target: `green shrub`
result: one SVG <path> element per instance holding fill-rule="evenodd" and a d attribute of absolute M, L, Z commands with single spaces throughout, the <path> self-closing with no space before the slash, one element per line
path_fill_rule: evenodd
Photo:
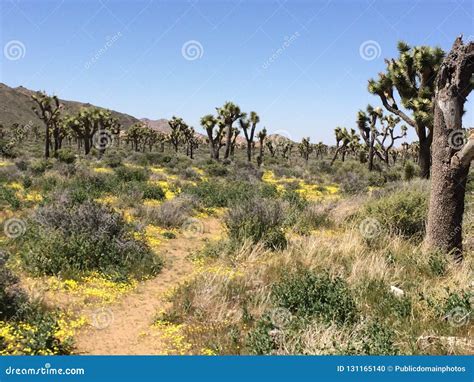
<path fill-rule="evenodd" d="M 57 158 L 60 162 L 68 164 L 71 164 L 75 162 L 76 158 L 76 156 L 73 151 L 72 151 L 68 149 L 59 149 L 57 153 Z"/>
<path fill-rule="evenodd" d="M 432 253 L 429 255 L 428 262 L 431 274 L 435 276 L 442 276 L 446 273 L 446 269 L 448 264 L 448 259 L 447 261 L 446 255 L 439 251 Z"/>
<path fill-rule="evenodd" d="M 163 200 L 165 197 L 165 193 L 161 187 L 157 185 L 153 184 L 145 183 L 143 187 L 143 197 L 144 199 Z"/>
<path fill-rule="evenodd" d="M 368 325 L 363 332 L 362 341 L 362 350 L 364 354 L 369 355 L 397 355 L 399 352 L 394 342 L 395 334 L 391 329 L 377 322 L 373 322 Z"/>
<path fill-rule="evenodd" d="M 213 180 L 209 181 L 200 182 L 196 185 L 189 185 L 184 188 L 184 192 L 196 197 L 196 199 L 200 201 L 204 207 L 227 207 L 236 202 L 247 199 L 256 193 L 256 186 L 248 182 L 231 181 L 231 182 L 220 180 Z"/>
<path fill-rule="evenodd" d="M 120 166 L 115 169 L 115 172 L 119 180 L 126 182 L 130 182 L 134 181 L 141 182 L 148 180 L 149 176 L 149 172 L 145 169 L 132 167 Z"/>
<path fill-rule="evenodd" d="M 161 269 L 162 260 L 154 255 L 146 243 L 143 237 L 136 237 L 135 230 L 124 221 L 122 216 L 109 207 L 91 201 L 87 201 L 81 204 L 73 204 L 65 202 L 53 204 L 37 209 L 28 224 L 27 234 L 22 237 L 23 244 L 21 254 L 26 269 L 30 272 L 37 275 L 67 275 L 71 277 L 79 276 L 94 271 L 113 277 L 127 278 L 131 276 L 139 278 L 143 276 L 156 274 Z"/>
<path fill-rule="evenodd" d="M 366 177 L 362 177 L 358 174 L 354 172 L 348 172 L 343 176 L 339 176 L 337 180 L 339 181 L 341 191 L 346 194 L 350 195 L 360 193 L 366 191 L 369 186 L 369 182 Z"/>
<path fill-rule="evenodd" d="M 15 160 L 15 164 L 17 168 L 21 171 L 26 171 L 28 169 L 29 163 L 27 160 L 24 159 L 20 159 L 16 161 Z"/>
<path fill-rule="evenodd" d="M 87 169 L 81 169 L 69 182 L 65 184 L 66 190 L 69 194 L 72 201 L 79 203 L 81 203 L 89 199 L 99 198 L 103 193 L 113 193 L 117 192 L 118 182 L 116 178 L 108 174 L 101 174 L 92 172 Z"/>
<path fill-rule="evenodd" d="M 411 161 L 407 161 L 404 166 L 403 171 L 403 178 L 405 181 L 409 181 L 413 179 L 415 177 L 416 173 L 416 169 L 414 165 Z"/>
<path fill-rule="evenodd" d="M 6 140 L 4 139 L 0 139 L 0 156 L 7 158 L 16 158 L 18 154 L 17 149 L 16 151 L 15 145 L 13 141 Z"/>
<path fill-rule="evenodd" d="M 444 304 L 444 314 L 449 317 L 452 314 L 457 311 L 461 311 L 468 315 L 472 315 L 472 303 L 474 300 L 474 293 L 471 291 L 461 291 L 459 292 L 451 292 L 447 298 Z"/>
<path fill-rule="evenodd" d="M 204 169 L 208 175 L 218 177 L 222 177 L 227 175 L 228 173 L 228 168 L 223 165 L 214 161 L 211 161 Z"/>
<path fill-rule="evenodd" d="M 241 202 L 230 209 L 227 214 L 224 220 L 230 238 L 238 242 L 243 242 L 249 239 L 253 244 L 262 241 L 267 248 L 276 249 L 280 249 L 285 248 L 287 243 L 283 227 L 285 215 L 284 209 L 279 201 L 268 199 L 252 198 Z"/>
<path fill-rule="evenodd" d="M 52 168 L 52 162 L 46 159 L 39 159 L 41 160 L 36 160 L 31 163 L 30 168 L 33 174 L 37 175 L 41 175 L 42 174 L 48 169 Z"/>
<path fill-rule="evenodd" d="M 338 277 L 332 277 L 325 273 L 321 274 L 316 274 L 307 270 L 299 270 L 299 271 L 286 276 L 279 282 L 274 285 L 272 289 L 272 294 L 275 304 L 280 307 L 285 308 L 293 314 L 301 316 L 316 316 L 327 322 L 335 322 L 339 324 L 351 323 L 355 322 L 357 315 L 357 310 L 352 294 L 345 281 Z"/>
<path fill-rule="evenodd" d="M 124 156 L 119 153 L 115 152 L 108 153 L 107 151 L 103 159 L 104 163 L 108 166 L 112 168 L 117 168 L 121 166 L 122 165 L 123 157 Z"/>
<path fill-rule="evenodd" d="M 380 320 L 384 320 L 401 319 L 409 317 L 412 311 L 412 306 L 411 299 L 407 296 L 395 296 L 390 290 L 390 286 L 383 281 L 379 280 L 370 280 L 367 285 L 363 287 L 363 293 L 365 298 L 366 304 L 370 307 L 372 312 L 378 316 Z"/>
<path fill-rule="evenodd" d="M 166 228 L 181 228 L 191 214 L 195 203 L 191 197 L 180 196 L 166 201 L 157 207 L 142 207 L 139 211 L 139 215 L 143 217 L 149 223 Z"/>
<path fill-rule="evenodd" d="M 54 315 L 46 311 L 37 303 L 33 301 L 29 301 L 27 296 L 18 286 L 19 281 L 5 265 L 8 259 L 7 252 L 0 252 L 0 324 L 2 329 L 1 333 L 8 333 L 8 336 L 0 334 L 0 354 L 5 355 L 15 355 L 24 354 L 28 355 L 63 354 L 70 354 L 72 347 L 70 341 L 63 342 L 55 336 L 59 328 L 56 319 Z"/>
<path fill-rule="evenodd" d="M 246 345 L 248 349 L 250 354 L 261 355 L 269 355 L 275 350 L 276 346 L 274 339 L 270 334 L 270 333 L 274 328 L 273 324 L 268 316 L 265 316 L 258 321 L 253 329 L 248 333 L 246 341 Z"/>
<path fill-rule="evenodd" d="M 19 209 L 21 205 L 21 202 L 16 195 L 14 190 L 10 188 L 0 185 L 0 205 L 9 206 L 14 209 Z"/>
<path fill-rule="evenodd" d="M 362 218 L 368 218 L 375 219 L 390 233 L 399 235 L 405 238 L 411 238 L 420 239 L 424 236 L 425 230 L 425 224 L 427 213 L 427 193 L 421 190 L 402 189 L 398 191 L 384 195 L 378 199 L 370 201 L 365 207 L 362 213 Z"/>

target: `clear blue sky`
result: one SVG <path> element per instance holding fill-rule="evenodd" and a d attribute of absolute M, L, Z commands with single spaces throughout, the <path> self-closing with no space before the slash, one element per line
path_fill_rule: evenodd
<path fill-rule="evenodd" d="M 23 86 L 56 94 L 62 98 L 82 101 L 151 119 L 168 118 L 175 114 L 184 118 L 189 124 L 199 128 L 199 118 L 230 99 L 247 111 L 256 110 L 269 131 L 288 130 L 294 140 L 309 135 L 313 141 L 333 142 L 333 128 L 339 126 L 354 127 L 356 110 L 369 104 L 378 105 L 378 99 L 366 92 L 367 79 L 384 69 L 384 58 L 396 56 L 396 44 L 401 38 L 411 44 L 439 45 L 447 51 L 458 34 L 474 37 L 473 2 L 468 0 L 438 1 L 348 1 L 268 1 L 264 0 L 244 1 L 24 1 L 0 0 L 2 8 L 0 34 L 3 50 L 0 80 L 10 86 Z M 21 42 L 19 60 L 5 59 L 19 53 L 9 44 L 13 40 Z M 190 41 L 198 41 L 196 45 L 183 53 L 183 45 Z M 472 111 L 464 117 L 465 124 L 474 125 Z M 370 41 L 366 53 L 361 56 L 360 48 L 366 41 Z"/>

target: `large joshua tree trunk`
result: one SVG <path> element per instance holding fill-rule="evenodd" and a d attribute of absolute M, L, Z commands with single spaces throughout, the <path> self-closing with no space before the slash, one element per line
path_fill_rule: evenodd
<path fill-rule="evenodd" d="M 431 183 L 431 190 L 426 241 L 429 247 L 453 254 L 456 261 L 462 261 L 462 225 L 467 176 L 471 162 L 474 158 L 474 137 L 472 133 L 467 143 L 463 145 L 464 135 L 462 128 L 462 116 L 464 103 L 472 88 L 470 81 L 474 70 L 474 41 L 464 46 L 460 36 L 455 42 L 451 51 L 444 61 L 438 75 L 435 102 L 432 156 Z"/>

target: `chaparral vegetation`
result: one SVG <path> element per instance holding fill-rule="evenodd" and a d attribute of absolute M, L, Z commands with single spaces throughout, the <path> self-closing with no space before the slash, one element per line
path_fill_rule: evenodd
<path fill-rule="evenodd" d="M 299 142 L 272 133 L 256 110 L 245 110 L 230 100 L 202 111 L 201 126 L 194 127 L 176 115 L 160 126 L 90 105 L 73 109 L 56 96 L 30 91 L 27 106 L 38 117 L 30 124 L 0 121 L 0 197 L 2 228 L 0 235 L 0 354 L 355 354 L 468 354 L 473 352 L 472 331 L 474 228 L 474 174 L 470 166 L 474 156 L 474 131 L 462 126 L 463 107 L 473 87 L 474 43 L 457 39 L 448 53 L 436 47 L 399 44 L 397 56 L 388 58 L 386 70 L 368 81 L 368 91 L 378 97 L 372 105 L 361 104 L 350 125 L 329 128 L 334 130 L 334 142 L 313 142 L 306 136 Z M 413 129 L 418 139 L 410 143 L 405 137 Z"/>

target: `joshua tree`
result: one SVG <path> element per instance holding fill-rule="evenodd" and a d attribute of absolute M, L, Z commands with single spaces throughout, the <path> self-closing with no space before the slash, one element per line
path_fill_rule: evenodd
<path fill-rule="evenodd" d="M 378 133 L 376 129 L 376 125 L 377 119 L 382 117 L 382 110 L 379 108 L 374 109 L 371 105 L 367 105 L 367 112 L 360 110 L 357 116 L 357 124 L 362 138 L 366 145 L 368 152 L 368 156 L 367 160 L 368 164 L 368 168 L 371 172 L 373 168 L 373 163 L 375 152 L 375 143 L 376 137 Z"/>
<path fill-rule="evenodd" d="M 183 139 L 184 137 L 184 132 L 188 129 L 188 125 L 184 122 L 182 118 L 179 118 L 175 116 L 173 116 L 168 122 L 171 129 L 171 133 L 169 135 L 169 140 L 172 144 L 174 148 L 175 152 L 178 152 L 179 145 Z"/>
<path fill-rule="evenodd" d="M 322 142 L 320 142 L 314 146 L 317 160 L 319 158 L 323 159 L 324 155 L 327 154 L 327 146 Z"/>
<path fill-rule="evenodd" d="M 208 141 L 210 152 L 211 158 L 218 160 L 220 150 L 223 144 L 222 142 L 225 126 L 224 124 L 219 122 L 213 115 L 209 114 L 201 117 L 201 124 L 206 131 L 208 137 Z"/>
<path fill-rule="evenodd" d="M 289 159 L 291 153 L 292 147 L 292 143 L 288 140 L 280 140 L 278 141 L 277 142 L 277 149 L 281 154 L 282 158 L 287 159 Z"/>
<path fill-rule="evenodd" d="M 232 129 L 232 133 L 231 150 L 231 158 L 235 157 L 234 156 L 234 153 L 237 139 L 238 135 L 239 137 L 240 131 L 238 128 L 234 127 Z"/>
<path fill-rule="evenodd" d="M 429 247 L 453 254 L 456 260 L 462 261 L 462 225 L 467 178 L 471 162 L 474 158 L 474 134 L 471 130 L 468 140 L 464 142 L 465 132 L 462 128 L 462 116 L 467 98 L 474 87 L 473 77 L 474 69 L 474 41 L 464 45 L 461 37 L 457 37 L 450 52 L 442 64 L 436 80 L 436 89 L 434 101 L 433 159 L 430 199 L 426 241 Z"/>
<path fill-rule="evenodd" d="M 51 132 L 53 132 L 55 142 L 54 147 L 54 155 L 56 155 L 59 148 L 59 125 L 60 111 L 62 106 L 59 102 L 59 100 L 56 95 L 51 97 L 46 94 L 47 93 L 39 92 L 31 97 L 36 104 L 32 109 L 36 114 L 45 124 L 45 157 L 49 159 L 50 151 Z"/>
<path fill-rule="evenodd" d="M 252 111 L 250 114 L 250 118 L 246 120 L 245 116 L 239 119 L 240 126 L 244 132 L 245 138 L 247 142 L 247 160 L 250 162 L 252 158 L 252 149 L 254 142 L 254 135 L 256 126 L 260 121 L 260 119 L 256 112 Z"/>
<path fill-rule="evenodd" d="M 190 127 L 184 130 L 184 137 L 186 145 L 186 155 L 193 159 L 194 157 L 193 158 L 194 149 L 198 147 L 198 142 L 196 138 L 196 134 L 194 128 Z"/>
<path fill-rule="evenodd" d="M 230 155 L 233 123 L 237 120 L 245 116 L 245 112 L 243 114 L 238 106 L 231 102 L 226 102 L 222 107 L 216 108 L 218 116 L 218 120 L 225 126 L 226 132 L 226 147 L 224 157 L 226 160 Z"/>
<path fill-rule="evenodd" d="M 262 165 L 264 156 L 264 142 L 267 136 L 267 132 L 266 128 L 264 128 L 258 133 L 259 145 L 259 155 L 257 158 L 257 163 L 259 167 Z"/>
<path fill-rule="evenodd" d="M 96 143 L 98 147 L 100 156 L 104 153 L 107 146 L 112 143 L 112 137 L 109 128 L 118 122 L 112 116 L 110 111 L 108 110 L 96 108 L 81 108 L 77 115 L 68 117 L 64 122 L 65 126 L 73 130 L 77 137 L 83 141 L 85 154 L 89 155 L 93 142 L 94 135 L 98 133 Z"/>
<path fill-rule="evenodd" d="M 356 133 L 354 129 L 351 129 L 349 133 L 346 128 L 337 127 L 335 130 L 336 142 L 336 148 L 333 159 L 331 160 L 331 166 L 337 158 L 338 154 L 341 153 L 341 158 L 344 163 L 345 158 L 348 148 L 350 148 L 354 145 L 358 144 L 359 140 L 359 136 Z M 342 146 L 341 144 L 342 141 Z"/>
<path fill-rule="evenodd" d="M 444 56 L 443 50 L 437 47 L 433 48 L 426 46 L 411 47 L 404 42 L 399 42 L 398 47 L 399 55 L 397 59 L 386 60 L 387 68 L 385 73 L 380 73 L 378 80 L 369 80 L 368 90 L 373 94 L 378 95 L 386 109 L 399 117 L 410 126 L 414 128 L 418 136 L 420 145 L 419 162 L 422 177 L 428 178 L 430 173 L 431 155 L 430 149 L 432 141 L 433 119 L 433 103 L 435 79 Z M 404 108 L 412 112 L 411 117 L 400 109 L 394 97 L 394 90 L 397 91 Z"/>
<path fill-rule="evenodd" d="M 139 147 L 140 143 L 142 143 L 146 134 L 145 132 L 146 128 L 146 125 L 142 122 L 138 122 L 134 124 L 128 129 L 126 137 L 127 137 L 127 142 L 131 142 L 132 143 L 132 147 L 135 151 L 139 151 Z"/>
<path fill-rule="evenodd" d="M 310 138 L 308 137 L 304 138 L 303 138 L 301 142 L 298 146 L 298 151 L 299 149 L 300 154 L 304 159 L 307 164 L 309 157 L 309 156 L 313 150 L 313 148 L 310 143 Z"/>
<path fill-rule="evenodd" d="M 272 158 L 275 157 L 276 151 L 276 147 L 272 141 L 267 141 L 266 144 L 266 146 L 268 149 Z"/>
<path fill-rule="evenodd" d="M 406 125 L 401 126 L 401 135 L 395 135 L 395 129 L 397 125 L 400 121 L 400 117 L 393 117 L 393 115 L 385 116 L 381 119 L 382 127 L 380 136 L 375 137 L 380 148 L 382 159 L 388 167 L 391 155 L 395 163 L 396 159 L 397 151 L 392 151 L 395 141 L 406 137 L 407 131 Z"/>

